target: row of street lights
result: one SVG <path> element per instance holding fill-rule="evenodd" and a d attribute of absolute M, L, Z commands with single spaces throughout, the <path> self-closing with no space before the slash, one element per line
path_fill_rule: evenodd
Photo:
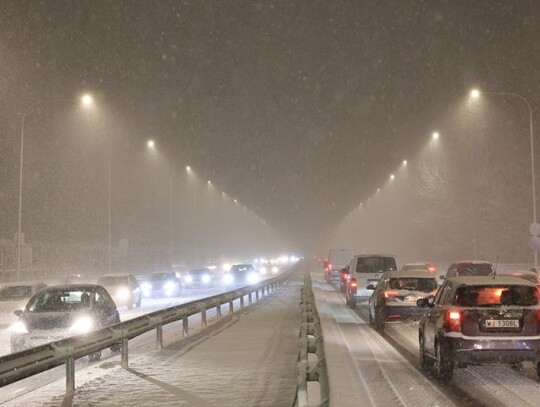
<path fill-rule="evenodd" d="M 85 109 L 89 109 L 93 108 L 95 104 L 94 99 L 90 94 L 86 93 L 79 98 L 68 98 L 56 100 L 41 100 L 35 101 L 28 105 L 23 112 L 21 121 L 20 142 L 19 180 L 18 203 L 18 220 L 16 250 L 16 276 L 17 280 L 21 280 L 22 231 L 23 184 L 24 151 L 25 141 L 25 123 L 28 115 L 36 106 L 77 101 Z M 111 205 L 111 153 L 109 150 L 108 159 L 108 239 L 107 263 L 108 271 L 111 272 L 112 264 L 112 256 Z M 169 248 L 171 265 L 173 261 L 172 247 L 173 225 L 173 174 L 170 174 L 169 179 Z M 146 143 L 148 149 L 152 151 L 157 151 L 156 142 L 150 138 Z M 194 174 L 192 169 L 189 165 L 185 167 L 188 174 Z M 194 191 L 193 212 L 193 216 L 195 216 L 196 206 Z M 210 187 L 213 183 L 208 179 L 207 183 Z M 234 204 L 238 204 L 238 199 L 233 199 Z M 267 223 L 261 219 L 262 223 Z M 225 192 L 221 193 L 225 196 Z"/>
<path fill-rule="evenodd" d="M 524 102 L 527 107 L 529 115 L 529 126 L 530 148 L 531 170 L 531 184 L 532 206 L 532 222 L 529 227 L 529 231 L 532 236 L 529 242 L 529 246 L 534 252 L 534 263 L 535 267 L 538 267 L 538 249 L 540 249 L 540 225 L 537 221 L 536 202 L 536 190 L 535 171 L 534 148 L 533 120 L 532 109 L 528 100 L 519 94 L 507 92 L 481 92 L 477 89 L 471 89 L 469 96 L 474 100 L 479 99 L 482 94 L 516 98 Z M 436 141 L 440 139 L 440 133 L 436 131 L 431 136 L 432 140 Z M 395 178 L 395 175 L 391 174 L 390 179 L 392 182 Z M 402 164 L 405 166 L 407 165 L 407 160 L 404 160 Z M 377 188 L 377 192 L 380 192 L 381 188 Z M 359 206 L 363 207 L 363 202 L 361 202 Z"/>

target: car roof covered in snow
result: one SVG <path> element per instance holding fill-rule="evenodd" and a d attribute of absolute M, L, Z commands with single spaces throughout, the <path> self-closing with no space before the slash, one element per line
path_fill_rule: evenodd
<path fill-rule="evenodd" d="M 523 285 L 535 287 L 537 286 L 535 284 L 525 279 L 521 278 L 517 276 L 503 275 L 497 275 L 495 276 L 492 275 L 488 276 L 474 276 L 452 277 L 446 280 L 458 285 Z"/>
<path fill-rule="evenodd" d="M 436 278 L 434 274 L 428 271 L 424 270 L 407 270 L 403 271 L 399 270 L 397 271 L 389 271 L 383 274 L 383 277 L 396 278 L 430 278 L 435 280 Z"/>

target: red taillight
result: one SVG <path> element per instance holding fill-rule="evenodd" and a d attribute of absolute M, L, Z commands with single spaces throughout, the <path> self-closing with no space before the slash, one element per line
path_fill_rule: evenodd
<path fill-rule="evenodd" d="M 342 281 L 346 281 L 349 277 L 349 275 L 347 273 L 343 273 L 342 276 Z"/>
<path fill-rule="evenodd" d="M 350 282 L 350 288 L 356 290 L 358 286 L 358 283 L 356 279 L 352 279 Z"/>
<path fill-rule="evenodd" d="M 397 291 L 393 290 L 387 290 L 385 291 L 384 292 L 384 297 L 387 299 L 392 298 L 398 295 L 399 293 Z"/>
<path fill-rule="evenodd" d="M 461 331 L 461 318 L 462 316 L 461 311 L 457 310 L 448 310 L 446 313 L 446 323 L 449 330 L 457 332 Z"/>
<path fill-rule="evenodd" d="M 434 266 L 428 266 L 428 270 L 433 273 L 436 271 L 436 267 Z"/>

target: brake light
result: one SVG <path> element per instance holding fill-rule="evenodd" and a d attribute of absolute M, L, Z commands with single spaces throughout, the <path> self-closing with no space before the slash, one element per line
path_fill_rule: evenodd
<path fill-rule="evenodd" d="M 398 292 L 394 290 L 386 290 L 385 292 L 384 290 L 384 295 L 385 299 L 387 299 L 395 297 L 398 295 Z"/>
<path fill-rule="evenodd" d="M 428 266 L 429 273 L 430 272 L 434 273 L 436 271 L 436 267 L 432 265 Z"/>
<path fill-rule="evenodd" d="M 448 328 L 450 331 L 459 332 L 461 331 L 461 318 L 462 316 L 461 311 L 457 310 L 448 310 L 446 313 L 446 324 Z"/>
<path fill-rule="evenodd" d="M 351 289 L 352 289 L 356 290 L 358 286 L 358 283 L 356 279 L 351 279 L 350 284 Z"/>
<path fill-rule="evenodd" d="M 345 281 L 349 278 L 349 274 L 345 273 L 343 273 L 342 276 L 342 280 Z"/>

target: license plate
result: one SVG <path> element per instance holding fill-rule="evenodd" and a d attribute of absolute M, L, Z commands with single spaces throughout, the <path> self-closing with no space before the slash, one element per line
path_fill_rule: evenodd
<path fill-rule="evenodd" d="M 491 320 L 486 320 L 485 319 L 484 324 L 486 328 L 518 328 L 520 327 L 519 322 L 519 320 L 496 319 L 489 319 Z"/>
<path fill-rule="evenodd" d="M 372 285 L 376 287 L 378 283 L 378 280 L 368 280 L 368 285 Z"/>
<path fill-rule="evenodd" d="M 416 296 L 412 295 L 411 295 L 404 297 L 404 302 L 412 303 L 417 301 L 417 300 Z"/>

